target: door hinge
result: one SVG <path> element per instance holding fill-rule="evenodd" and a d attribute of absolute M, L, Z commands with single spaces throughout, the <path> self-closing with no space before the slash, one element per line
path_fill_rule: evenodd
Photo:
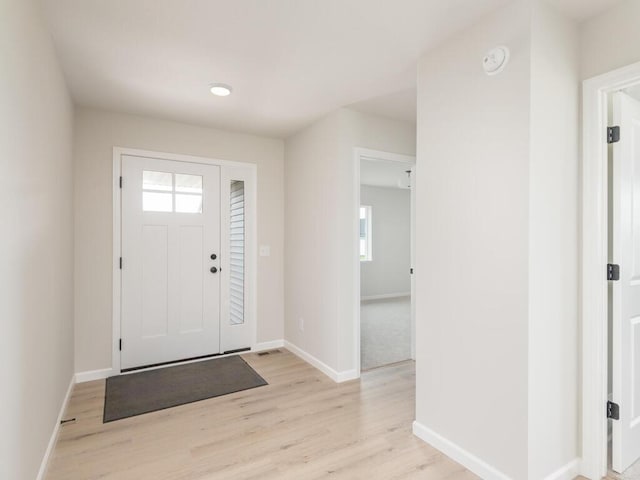
<path fill-rule="evenodd" d="M 122 351 L 122 340 L 120 337 L 119 342 L 119 351 Z"/>
<path fill-rule="evenodd" d="M 620 279 L 620 269 L 619 265 L 615 264 L 607 264 L 607 280 L 612 281 L 616 281 Z"/>
<path fill-rule="evenodd" d="M 607 130 L 607 143 L 609 144 L 616 143 L 620 141 L 620 127 L 618 126 L 614 126 L 612 127 L 608 127 Z"/>
<path fill-rule="evenodd" d="M 609 401 L 607 403 L 607 417 L 608 419 L 619 420 L 620 418 L 619 405 L 613 402 Z"/>
<path fill-rule="evenodd" d="M 123 267 L 123 258 L 121 257 L 119 257 L 119 268 L 122 269 Z"/>
<path fill-rule="evenodd" d="M 123 178 L 121 175 L 119 178 L 119 188 L 122 189 L 123 185 Z"/>

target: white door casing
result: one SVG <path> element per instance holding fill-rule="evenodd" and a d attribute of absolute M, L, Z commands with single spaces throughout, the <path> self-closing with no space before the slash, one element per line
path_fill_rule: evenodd
<path fill-rule="evenodd" d="M 410 169 L 411 170 L 410 179 L 410 264 L 410 277 L 411 285 L 410 289 L 411 301 L 411 359 L 416 360 L 416 321 L 415 302 L 416 294 L 414 269 L 416 263 L 415 258 L 416 246 L 415 246 L 416 192 L 415 184 L 416 172 L 417 165 L 413 165 Z"/>
<path fill-rule="evenodd" d="M 360 289 L 360 259 L 359 250 L 360 218 L 361 160 L 370 160 L 388 162 L 399 162 L 407 165 L 407 169 L 411 169 L 411 226 L 410 231 L 411 237 L 411 269 L 414 265 L 415 246 L 414 241 L 415 208 L 416 156 L 393 153 L 359 147 L 354 147 L 353 194 L 352 219 L 353 237 L 352 250 L 353 300 L 352 309 L 353 313 L 354 339 L 354 364 L 356 368 L 353 378 L 359 378 L 361 371 L 361 333 L 360 310 L 361 306 Z M 411 278 L 411 356 L 415 358 L 415 328 L 416 324 L 415 313 L 415 277 L 412 273 Z"/>
<path fill-rule="evenodd" d="M 606 278 L 606 264 L 611 261 L 608 252 L 608 204 L 608 150 L 606 129 L 610 124 L 608 117 L 608 98 L 613 93 L 640 84 L 640 61 L 583 81 L 582 188 L 582 194 L 581 297 L 582 393 L 580 474 L 591 480 L 598 480 L 608 474 L 608 423 L 604 406 L 609 398 L 608 379 L 608 295 L 609 283 Z"/>
<path fill-rule="evenodd" d="M 220 272 L 211 273 L 211 267 L 219 268 L 220 244 L 220 166 L 122 155 L 123 184 L 122 191 L 122 271 L 121 368 L 125 369 L 220 353 Z M 143 175 L 155 179 L 143 186 Z M 201 183 L 201 194 L 197 195 L 199 179 Z M 199 199 L 201 199 L 201 212 L 197 212 Z"/>
<path fill-rule="evenodd" d="M 640 102 L 619 91 L 613 95 L 613 109 L 614 125 L 620 126 L 620 141 L 613 144 L 613 249 L 613 262 L 620 265 L 620 278 L 612 283 L 613 338 L 613 401 L 620 406 L 620 420 L 613 420 L 612 455 L 612 466 L 615 472 L 622 472 L 640 458 Z"/>

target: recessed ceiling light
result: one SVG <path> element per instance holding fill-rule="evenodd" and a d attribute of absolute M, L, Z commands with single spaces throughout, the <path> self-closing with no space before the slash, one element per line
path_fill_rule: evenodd
<path fill-rule="evenodd" d="M 232 87 L 226 84 L 220 83 L 214 83 L 210 85 L 210 89 L 211 93 L 217 96 L 222 96 L 222 97 L 230 95 L 232 92 Z"/>

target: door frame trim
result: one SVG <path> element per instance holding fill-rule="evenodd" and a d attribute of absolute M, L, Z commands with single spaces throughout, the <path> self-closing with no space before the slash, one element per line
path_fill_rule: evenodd
<path fill-rule="evenodd" d="M 352 306 L 354 322 L 354 352 L 355 378 L 359 378 L 361 374 L 361 323 L 360 312 L 361 302 L 360 285 L 361 281 L 360 274 L 359 241 L 360 223 L 359 219 L 361 170 L 360 165 L 361 160 L 369 160 L 401 163 L 412 165 L 413 169 L 412 176 L 412 185 L 415 186 L 416 172 L 416 156 L 388 152 L 360 147 L 354 147 L 353 152 L 354 176 L 352 218 L 352 254 L 353 302 Z M 412 336 L 411 355 L 415 360 L 415 275 L 411 279 L 411 310 Z M 413 211 L 411 213 L 411 235 L 415 238 L 415 187 L 411 191 Z M 415 246 L 415 239 L 411 238 L 411 245 Z"/>
<path fill-rule="evenodd" d="M 251 349 L 253 350 L 257 344 L 257 237 L 258 233 L 257 226 L 257 165 L 253 163 L 224 160 L 212 158 L 122 147 L 113 147 L 113 167 L 112 188 L 113 196 L 112 210 L 113 214 L 112 223 L 113 234 L 112 253 L 112 340 L 112 370 L 111 375 L 117 375 L 121 373 L 121 362 L 119 346 L 119 341 L 121 333 L 121 307 L 122 295 L 121 288 L 122 282 L 121 275 L 122 271 L 119 266 L 119 260 L 122 254 L 121 235 L 121 191 L 120 187 L 121 165 L 121 157 L 125 155 L 151 158 L 165 160 L 203 164 L 224 167 L 239 167 L 251 170 L 253 181 L 251 187 L 254 201 L 251 209 L 253 213 L 248 220 L 254 233 L 253 237 L 247 240 L 247 251 L 252 253 L 247 257 L 247 267 L 249 271 L 247 277 L 249 296 L 249 317 L 251 333 Z"/>
<path fill-rule="evenodd" d="M 582 237 L 581 306 L 582 346 L 582 450 L 581 475 L 593 480 L 598 480 L 607 475 L 607 450 L 608 444 L 607 421 L 605 410 L 608 394 L 608 283 L 606 279 L 606 266 L 608 261 L 608 146 L 606 139 L 606 128 L 608 124 L 608 95 L 613 92 L 640 83 L 640 62 L 588 79 L 583 82 L 583 118 L 582 209 Z"/>

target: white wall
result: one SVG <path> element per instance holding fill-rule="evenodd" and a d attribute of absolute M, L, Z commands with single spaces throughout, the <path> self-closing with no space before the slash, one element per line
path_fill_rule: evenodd
<path fill-rule="evenodd" d="M 258 257 L 258 342 L 283 339 L 283 254 L 284 213 L 283 196 L 283 141 L 137 116 L 81 108 L 76 110 L 74 163 L 75 167 L 75 213 L 76 217 L 75 238 L 76 245 L 75 258 L 75 296 L 76 372 L 111 368 L 112 290 L 112 164 L 114 146 L 136 148 L 254 163 L 258 165 L 258 244 L 271 246 L 271 257 Z"/>
<path fill-rule="evenodd" d="M 0 4 L 0 157 L 2 164 L 0 203 L 2 267 L 0 271 L 0 315 L 2 327 L 0 338 L 0 399 L 3 417 L 0 430 L 0 479 L 33 480 L 37 474 L 73 374 L 73 335 L 72 302 L 73 285 L 72 148 L 72 106 L 51 43 L 36 2 L 24 0 L 3 0 Z"/>
<path fill-rule="evenodd" d="M 542 2 L 513 2 L 424 56 L 420 61 L 418 79 L 418 165 L 416 213 L 417 234 L 416 271 L 417 340 L 417 421 L 429 437 L 442 436 L 463 451 L 462 459 L 470 466 L 490 469 L 489 477 L 501 474 L 509 478 L 539 480 L 571 464 L 579 455 L 578 440 L 577 225 L 578 55 L 576 26 Z M 501 43 L 511 48 L 511 61 L 503 73 L 492 78 L 483 74 L 479 63 L 485 51 Z"/>
<path fill-rule="evenodd" d="M 534 3 L 532 22 L 531 63 L 531 142 L 529 178 L 529 436 L 529 479 L 542 479 L 579 456 L 578 429 L 579 396 L 578 339 L 578 198 L 579 48 L 577 25 L 542 3 Z"/>
<path fill-rule="evenodd" d="M 336 259 L 339 254 L 337 231 L 332 224 L 341 208 L 332 187 L 343 168 L 339 152 L 340 118 L 341 112 L 337 111 L 285 141 L 285 245 L 287 256 L 285 267 L 285 339 L 294 344 L 337 371 L 337 318 L 339 289 L 344 287 Z"/>
<path fill-rule="evenodd" d="M 410 266 L 410 199 L 411 193 L 409 189 L 404 189 L 361 185 L 361 204 L 372 206 L 372 261 L 360 262 L 361 277 L 360 290 L 361 297 L 397 294 L 409 294 L 411 289 Z"/>
<path fill-rule="evenodd" d="M 586 79 L 640 61 L 640 28 L 638 28 L 638 22 L 640 18 L 640 0 L 626 0 L 602 14 L 589 19 L 580 26 L 581 54 L 581 78 Z"/>
<path fill-rule="evenodd" d="M 285 206 L 286 228 L 285 241 L 287 256 L 285 271 L 285 338 L 338 372 L 352 371 L 356 365 L 356 353 L 354 349 L 354 300 L 360 297 L 355 289 L 352 269 L 357 253 L 354 249 L 353 207 L 356 203 L 354 146 L 410 155 L 415 155 L 415 128 L 413 124 L 356 112 L 348 109 L 339 109 L 286 140 L 285 155 Z M 300 318 L 304 318 L 304 332 L 300 328 Z"/>
<path fill-rule="evenodd" d="M 422 57 L 418 66 L 418 140 L 416 190 L 416 352 L 416 421 L 514 479 L 527 479 L 527 383 L 529 116 L 530 75 L 530 11 L 522 2 L 516 2 L 494 13 Z M 483 73 L 480 62 L 487 50 L 502 43 L 511 49 L 511 62 L 502 74 L 490 78 Z"/>

